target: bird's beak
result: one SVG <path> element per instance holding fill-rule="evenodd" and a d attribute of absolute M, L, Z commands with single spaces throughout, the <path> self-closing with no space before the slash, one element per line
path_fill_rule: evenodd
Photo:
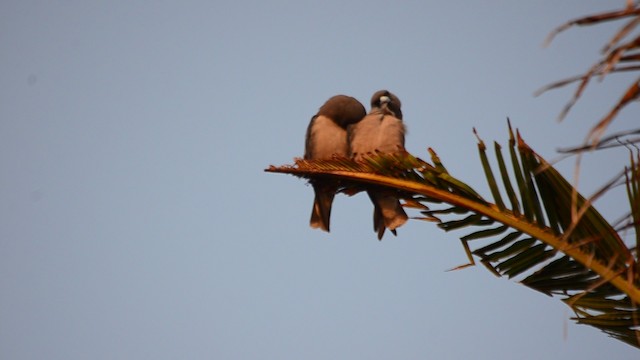
<path fill-rule="evenodd" d="M 380 99 L 379 98 L 381 104 L 385 104 L 390 102 L 391 101 L 390 97 L 386 96 L 381 96 Z"/>

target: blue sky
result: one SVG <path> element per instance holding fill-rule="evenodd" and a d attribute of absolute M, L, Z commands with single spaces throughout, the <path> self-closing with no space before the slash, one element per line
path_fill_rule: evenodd
<path fill-rule="evenodd" d="M 412 221 L 379 243 L 371 227 L 371 204 L 366 196 L 338 197 L 334 205 L 331 235 L 308 228 L 313 190 L 294 177 L 262 172 L 269 165 L 287 164 L 303 153 L 304 135 L 309 119 L 329 96 L 341 93 L 359 98 L 366 106 L 374 91 L 385 88 L 399 95 L 408 132 L 406 149 L 426 159 L 426 147 L 435 148 L 450 172 L 486 195 L 472 127 L 487 141 L 507 142 L 506 116 L 538 153 L 553 161 L 558 147 L 581 142 L 590 126 L 607 112 L 626 84 L 624 77 L 613 77 L 593 86 L 564 122 L 555 119 L 572 92 L 572 87 L 533 97 L 533 92 L 547 83 L 584 71 L 597 59 L 599 49 L 619 25 L 574 29 L 559 36 L 547 49 L 541 46 L 547 33 L 570 18 L 623 6 L 624 1 L 365 1 L 331 2 L 98 1 L 3 1 L 0 5 L 0 320 L 0 359 L 348 359 L 489 358 L 493 359 L 636 358 L 637 350 L 592 328 L 572 323 L 570 310 L 560 302 L 508 280 L 496 278 L 482 267 L 446 272 L 467 260 L 456 233 L 444 233 L 431 224 Z M 608 179 L 606 173 L 621 171 L 628 157 L 612 150 L 585 158 L 579 185 L 587 195 Z M 625 212 L 617 192 L 595 205 L 612 221 Z M 639 114 L 634 104 L 622 113 L 613 128 L 629 128 Z M 564 160 L 557 167 L 571 178 L 573 160 Z"/>

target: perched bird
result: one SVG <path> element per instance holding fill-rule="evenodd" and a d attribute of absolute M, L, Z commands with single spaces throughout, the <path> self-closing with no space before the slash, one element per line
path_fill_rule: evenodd
<path fill-rule="evenodd" d="M 352 97 L 344 95 L 336 95 L 327 100 L 319 109 L 317 114 L 313 116 L 307 129 L 304 159 L 312 160 L 319 159 L 331 159 L 334 155 L 347 157 L 349 149 L 347 138 L 347 127 L 360 121 L 366 114 L 365 108 L 359 101 Z M 319 228 L 328 232 L 330 228 L 330 218 L 332 203 L 338 187 L 338 182 L 314 179 L 311 183 L 314 189 L 315 197 L 310 222 L 311 228 Z"/>
<path fill-rule="evenodd" d="M 348 137 L 350 148 L 350 156 L 356 160 L 361 160 L 365 154 L 377 152 L 390 153 L 404 151 L 404 143 L 406 130 L 402 120 L 401 103 L 398 97 L 386 90 L 380 90 L 375 93 L 371 100 L 371 110 L 361 121 L 349 128 Z M 374 230 L 378 235 L 378 239 L 382 239 L 386 227 L 396 235 L 395 229 L 404 224 L 409 219 L 398 199 L 397 194 L 392 190 L 379 187 L 370 187 L 367 191 L 374 205 Z"/>

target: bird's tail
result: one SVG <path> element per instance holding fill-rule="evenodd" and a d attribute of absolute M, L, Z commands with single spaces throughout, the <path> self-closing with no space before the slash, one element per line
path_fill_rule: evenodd
<path fill-rule="evenodd" d="M 378 235 L 378 239 L 381 240 L 387 227 L 396 236 L 396 229 L 404 224 L 408 219 L 407 215 L 396 196 L 391 192 L 382 190 L 384 191 L 369 191 L 368 193 L 374 205 L 374 231 L 376 231 Z"/>
<path fill-rule="evenodd" d="M 330 231 L 330 219 L 331 211 L 336 189 L 332 185 L 331 187 L 314 185 L 315 197 L 310 220 L 310 226 L 313 228 L 319 228 L 328 232 Z"/>

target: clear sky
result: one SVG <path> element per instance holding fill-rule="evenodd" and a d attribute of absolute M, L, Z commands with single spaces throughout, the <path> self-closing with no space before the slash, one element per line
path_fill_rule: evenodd
<path fill-rule="evenodd" d="M 467 262 L 458 237 L 467 233 L 445 233 L 431 224 L 411 220 L 398 234 L 377 242 L 371 223 L 372 206 L 366 196 L 338 197 L 334 205 L 331 235 L 308 227 L 313 191 L 299 178 L 262 172 L 269 165 L 287 164 L 303 153 L 304 136 L 309 119 L 329 96 L 341 93 L 359 98 L 366 106 L 375 90 L 387 88 L 400 97 L 408 130 L 407 150 L 426 159 L 426 147 L 434 148 L 451 172 L 487 196 L 471 128 L 476 127 L 484 140 L 507 143 L 506 116 L 538 153 L 552 160 L 558 147 L 581 142 L 591 124 L 607 112 L 626 84 L 624 77 L 613 77 L 592 87 L 564 123 L 555 120 L 573 90 L 568 88 L 533 97 L 533 92 L 547 83 L 584 71 L 596 60 L 600 47 L 620 24 L 569 30 L 547 48 L 541 46 L 547 33 L 570 18 L 623 6 L 624 0 L 468 1 L 17 1 L 3 0 L 0 5 L 0 359 L 567 359 L 637 359 L 637 350 L 594 329 L 573 323 L 567 306 L 507 279 L 496 278 L 482 266 L 451 272 L 445 270 Z M 622 152 L 608 152 L 588 157 L 579 185 L 587 194 L 608 179 L 607 173 L 621 170 L 628 157 Z M 596 205 L 612 221 L 624 213 L 622 199 L 613 197 Z M 627 128 L 638 120 L 638 106 L 630 105 L 615 125 Z M 570 178 L 573 160 L 557 165 Z"/>

